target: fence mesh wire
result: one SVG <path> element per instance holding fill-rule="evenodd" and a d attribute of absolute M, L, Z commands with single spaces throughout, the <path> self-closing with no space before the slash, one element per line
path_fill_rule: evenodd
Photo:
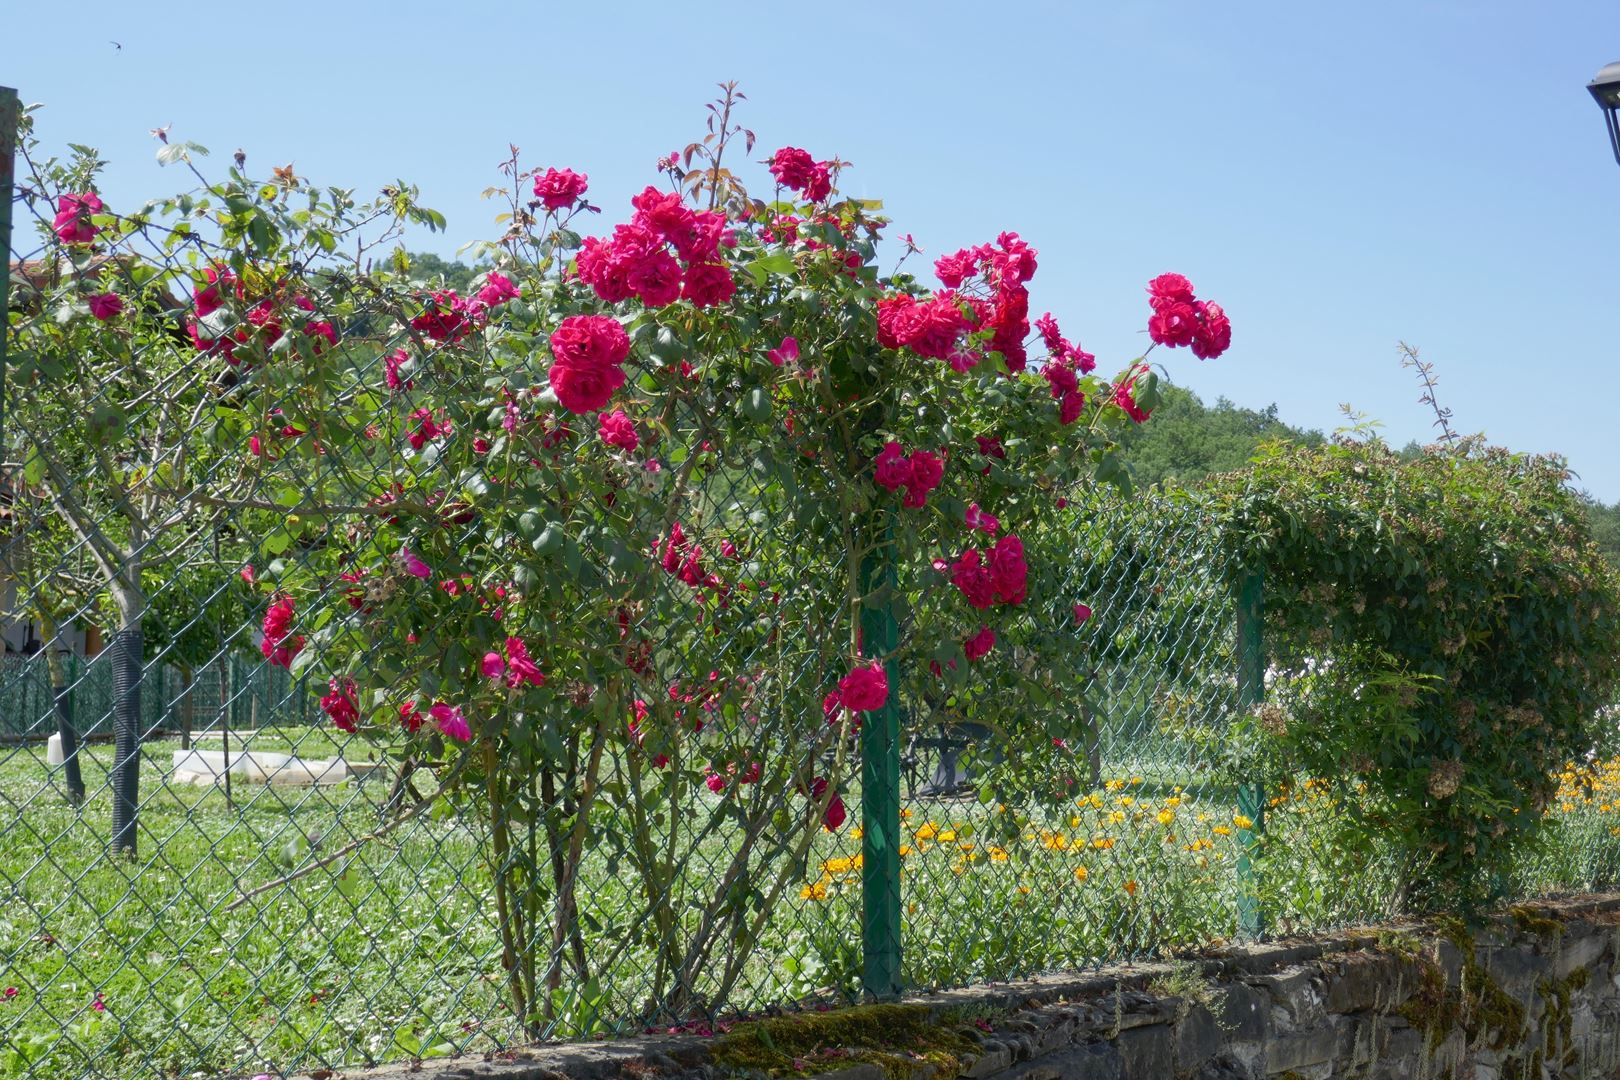
<path fill-rule="evenodd" d="M 1211 519 L 1188 503 L 1081 501 L 1056 517 L 1039 557 L 1062 569 L 1056 589 L 964 680 L 952 661 L 899 671 L 899 924 L 875 924 L 865 905 L 870 732 L 824 719 L 823 693 L 843 672 L 849 644 L 821 631 L 819 607 L 851 582 L 847 517 L 803 439 L 723 443 L 667 465 L 668 517 L 644 523 L 650 559 L 582 535 L 529 590 L 545 593 L 565 635 L 610 625 L 630 673 L 613 695 L 556 684 L 528 727 L 544 767 L 495 793 L 506 831 L 440 787 L 456 767 L 453 747 L 362 740 L 334 727 L 317 703 L 329 688 L 279 666 L 260 626 L 266 594 L 248 581 L 263 556 L 314 566 L 334 549 L 388 535 L 375 500 L 435 500 L 453 485 L 415 414 L 391 404 L 393 350 L 413 345 L 387 301 L 363 298 L 335 267 L 314 276 L 312 310 L 342 310 L 343 365 L 333 393 L 379 447 L 413 446 L 399 489 L 369 490 L 354 457 L 310 448 L 341 437 L 337 411 L 303 417 L 293 396 L 259 416 L 252 455 L 228 455 L 192 430 L 240 421 L 266 319 L 257 306 L 199 314 L 215 253 L 194 236 L 134 227 L 100 248 L 65 254 L 52 240 L 51 203 L 37 175 L 20 181 L 9 264 L 11 340 L 2 438 L 8 632 L 21 650 L 0 662 L 0 984 L 0 1073 L 34 1078 L 229 1075 L 406 1059 L 650 1027 L 700 1029 L 728 1015 L 858 999 L 871 955 L 897 946 L 903 988 L 948 986 L 1139 956 L 1239 935 L 1246 895 L 1286 929 L 1383 914 L 1392 901 L 1376 852 L 1348 858 L 1313 842 L 1312 814 L 1331 812 L 1310 779 L 1267 795 L 1267 835 L 1221 757 L 1230 726 L 1243 709 L 1238 578 Z M 1567 845 L 1524 873 L 1523 889 L 1612 881 L 1620 855 L 1608 822 L 1615 772 L 1601 763 L 1569 769 Z M 345 578 L 323 565 L 324 586 L 298 613 L 312 632 L 411 587 L 412 572 Z M 489 411 L 489 372 L 516 387 L 526 359 L 467 347 L 462 368 L 412 368 L 403 375 Z M 494 875 L 528 883 L 540 899 L 504 941 Z M 93 297 L 121 295 L 152 332 L 124 335 L 96 330 Z M 366 512 L 291 531 L 288 512 L 345 492 Z M 632 385 L 676 367 L 680 342 L 645 342 Z M 448 547 L 474 540 L 472 515 L 450 500 L 438 510 Z M 568 432 L 536 432 L 537 461 L 568 475 Z M 666 423 L 694 443 L 718 418 L 697 408 Z M 629 599 L 602 609 L 580 582 L 612 579 Z M 887 616 L 910 634 L 930 616 L 896 607 Z M 707 574 L 722 558 L 736 567 L 723 590 Z M 528 986 L 511 953 L 538 958 Z M 571 707 L 592 722 L 547 727 Z M 760 777 L 761 764 L 784 760 L 792 770 Z"/>

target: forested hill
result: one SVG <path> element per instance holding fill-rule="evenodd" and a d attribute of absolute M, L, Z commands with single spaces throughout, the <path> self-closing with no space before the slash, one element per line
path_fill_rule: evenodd
<path fill-rule="evenodd" d="M 1279 419 L 1275 403 L 1260 411 L 1239 407 L 1223 397 L 1207 407 L 1193 390 L 1161 383 L 1162 403 L 1154 410 L 1150 421 L 1123 433 L 1124 455 L 1137 486 L 1147 488 L 1168 480 L 1188 485 L 1210 474 L 1243 469 L 1261 442 L 1271 439 L 1284 439 L 1314 444 L 1325 441 L 1322 432 L 1296 428 Z"/>

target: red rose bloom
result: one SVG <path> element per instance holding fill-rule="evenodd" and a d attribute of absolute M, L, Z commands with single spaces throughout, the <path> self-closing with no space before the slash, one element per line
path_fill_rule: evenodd
<path fill-rule="evenodd" d="M 973 608 L 982 610 L 991 607 L 996 598 L 996 585 L 989 568 L 984 565 L 980 551 L 976 549 L 968 549 L 951 567 L 951 580 Z"/>
<path fill-rule="evenodd" d="M 735 291 L 735 282 L 728 268 L 721 263 L 695 263 L 687 267 L 682 294 L 699 308 L 708 307 L 730 300 Z"/>
<path fill-rule="evenodd" d="M 610 317 L 595 315 L 574 315 L 564 319 L 550 337 L 551 350 L 556 360 L 579 364 L 616 365 L 622 363 L 628 356 L 630 345 L 627 332 L 619 321 Z"/>
<path fill-rule="evenodd" d="M 587 174 L 577 173 L 569 169 L 548 168 L 543 175 L 536 177 L 534 184 L 534 193 L 548 210 L 557 210 L 572 205 L 587 191 Z"/>
<path fill-rule="evenodd" d="M 1155 309 L 1166 303 L 1191 303 L 1194 298 L 1194 291 L 1191 282 L 1183 275 L 1176 273 L 1164 273 L 1151 280 L 1147 287 L 1150 297 L 1150 302 Z"/>
<path fill-rule="evenodd" d="M 815 167 L 815 162 L 809 153 L 803 149 L 792 147 L 785 147 L 776 151 L 772 157 L 769 167 L 771 173 L 782 186 L 801 191 L 809 184 Z"/>
<path fill-rule="evenodd" d="M 910 460 L 905 457 L 900 442 L 890 441 L 884 447 L 875 460 L 874 479 L 878 485 L 890 491 L 894 491 L 912 481 L 912 466 Z"/>
<path fill-rule="evenodd" d="M 859 666 L 850 671 L 838 684 L 839 695 L 843 707 L 856 712 L 874 711 L 883 707 L 889 697 L 889 687 L 885 670 L 880 662 L 874 660 L 871 664 Z"/>
<path fill-rule="evenodd" d="M 993 630 L 987 626 L 982 626 L 976 634 L 964 641 L 964 653 L 970 661 L 976 661 L 990 652 L 996 642 L 996 636 Z"/>

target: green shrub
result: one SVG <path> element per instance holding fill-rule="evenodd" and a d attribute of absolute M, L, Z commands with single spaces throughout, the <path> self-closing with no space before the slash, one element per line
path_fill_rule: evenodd
<path fill-rule="evenodd" d="M 1515 455 L 1473 439 L 1403 459 L 1379 442 L 1344 442 L 1324 447 L 1269 445 L 1251 470 L 1213 479 L 1204 491 L 1229 522 L 1224 534 L 1238 560 L 1265 573 L 1267 644 L 1273 658 L 1267 700 L 1242 727 L 1255 754 L 1243 761 L 1278 785 L 1305 775 L 1333 782 L 1337 818 L 1366 843 L 1392 844 L 1405 855 L 1407 899 L 1417 907 L 1471 909 L 1502 894 L 1514 854 L 1533 836 L 1556 788 L 1556 770 L 1594 749 L 1602 737 L 1597 710 L 1612 700 L 1620 650 L 1620 579 L 1592 542 L 1586 513 L 1557 458 Z"/>

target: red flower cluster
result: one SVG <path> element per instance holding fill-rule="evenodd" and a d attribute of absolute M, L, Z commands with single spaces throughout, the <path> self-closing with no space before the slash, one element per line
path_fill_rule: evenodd
<path fill-rule="evenodd" d="M 902 504 L 913 509 L 925 506 L 928 493 L 937 488 L 943 476 L 944 464 L 942 457 L 930 452 L 918 450 L 906 456 L 900 443 L 890 440 L 874 460 L 874 478 L 877 484 L 890 491 L 907 488 Z"/>
<path fill-rule="evenodd" d="M 841 796 L 837 791 L 833 791 L 822 815 L 823 825 L 828 832 L 836 832 L 847 819 L 847 812 Z M 817 777 L 812 780 L 809 791 L 810 798 L 814 801 L 819 801 L 828 790 L 828 781 L 822 777 Z"/>
<path fill-rule="evenodd" d="M 989 626 L 981 625 L 979 631 L 963 643 L 964 652 L 968 660 L 975 661 L 988 654 L 996 643 L 996 636 L 994 632 Z"/>
<path fill-rule="evenodd" d="M 1036 252 L 1015 233 L 1003 232 L 994 245 L 984 244 L 941 257 L 934 265 L 945 289 L 922 301 L 903 293 L 878 302 L 878 343 L 888 349 L 908 348 L 922 356 L 945 360 L 954 370 L 965 371 L 979 364 L 985 350 L 1000 353 L 1011 373 L 1021 372 L 1026 366 L 1027 354 L 1024 341 L 1029 332 L 1027 283 L 1037 270 Z M 988 332 L 988 340 L 979 345 L 968 338 Z"/>
<path fill-rule="evenodd" d="M 1053 398 L 1060 402 L 1060 423 L 1066 426 L 1076 421 L 1083 412 L 1086 398 L 1078 387 L 1078 377 L 1095 369 L 1095 358 L 1064 338 L 1053 316 L 1047 312 L 1036 323 L 1048 353 L 1048 359 L 1039 372 L 1047 380 Z"/>
<path fill-rule="evenodd" d="M 1135 383 L 1140 376 L 1147 373 L 1149 369 L 1146 364 L 1131 370 L 1127 376 L 1116 387 L 1114 393 L 1114 401 L 1135 422 L 1139 424 L 1145 422 L 1151 414 L 1150 410 L 1143 409 L 1136 402 L 1133 391 Z"/>
<path fill-rule="evenodd" d="M 572 205 L 584 195 L 588 188 L 587 175 L 567 169 L 548 168 L 543 175 L 536 176 L 533 187 L 534 195 L 543 203 L 547 210 L 555 211 Z"/>
<path fill-rule="evenodd" d="M 639 439 L 634 424 L 621 409 L 610 414 L 604 411 L 598 415 L 598 433 L 603 443 L 632 453 L 639 447 Z"/>
<path fill-rule="evenodd" d="M 281 316 L 287 303 L 305 314 L 314 313 L 315 305 L 307 296 L 298 295 L 288 296 L 284 293 L 257 301 L 247 308 L 244 321 L 232 327 L 221 327 L 229 332 L 216 337 L 207 336 L 218 331 L 204 326 L 203 320 L 207 320 L 225 305 L 220 293 L 221 285 L 230 288 L 239 302 L 248 304 L 245 287 L 229 269 L 210 267 L 204 271 L 208 284 L 196 292 L 194 299 L 195 313 L 187 322 L 187 330 L 197 351 L 205 355 L 219 355 L 232 365 L 240 362 L 234 351 L 239 347 L 248 345 L 256 336 L 260 346 L 267 349 L 283 336 Z M 324 349 L 323 340 L 334 347 L 337 343 L 336 329 L 330 321 L 304 319 L 300 330 L 314 340 L 311 345 L 317 354 Z"/>
<path fill-rule="evenodd" d="M 702 548 L 687 538 L 679 522 L 674 522 L 664 543 L 654 545 L 654 555 L 659 558 L 663 569 L 694 589 L 711 588 L 722 590 L 726 588 L 725 583 L 714 573 L 706 573 L 701 563 Z"/>
<path fill-rule="evenodd" d="M 604 300 L 615 303 L 636 295 L 647 307 L 663 307 L 683 297 L 698 307 L 708 307 L 730 300 L 736 285 L 720 254 L 721 247 L 735 244 L 723 213 L 715 211 L 695 211 L 685 206 L 679 193 L 662 193 L 650 186 L 631 200 L 636 212 L 630 223 L 617 226 L 611 239 L 586 238 L 576 261 L 578 275 Z"/>
<path fill-rule="evenodd" d="M 355 699 L 356 688 L 352 679 L 345 677 L 341 681 L 335 677 L 329 680 L 329 693 L 321 697 L 319 701 L 320 708 L 331 718 L 335 726 L 349 734 L 357 731 L 358 712 Z"/>
<path fill-rule="evenodd" d="M 531 658 L 524 643 L 516 637 L 509 636 L 504 640 L 505 658 L 499 653 L 492 651 L 485 654 L 481 669 L 485 676 L 494 679 L 501 679 L 508 688 L 515 689 L 527 684 L 538 687 L 545 684 L 546 678 Z"/>
<path fill-rule="evenodd" d="M 868 664 L 855 667 L 838 683 L 838 703 L 853 712 L 866 712 L 875 711 L 883 707 L 890 695 L 886 672 L 881 662 L 875 660 Z"/>
<path fill-rule="evenodd" d="M 53 228 L 61 242 L 68 244 L 86 244 L 92 241 L 100 230 L 89 220 L 92 215 L 102 213 L 105 207 L 95 192 L 76 193 L 64 193 L 58 198 L 57 209 L 53 222 Z"/>
<path fill-rule="evenodd" d="M 831 163 L 826 161 L 817 162 L 803 149 L 792 147 L 783 147 L 775 152 L 770 160 L 769 169 L 779 184 L 803 194 L 806 199 L 812 202 L 819 202 L 827 198 L 831 191 Z"/>
<path fill-rule="evenodd" d="M 629 354 L 630 342 L 623 325 L 611 317 L 592 315 L 575 315 L 565 318 L 549 338 L 554 359 L 547 377 L 560 403 L 570 412 L 585 413 L 603 408 L 627 379 L 620 366 Z"/>
<path fill-rule="evenodd" d="M 1231 339 L 1231 323 L 1219 304 L 1196 300 L 1192 284 L 1185 276 L 1174 273 L 1165 273 L 1153 279 L 1148 286 L 1153 314 L 1149 319 L 1148 330 L 1154 343 L 1172 347 L 1191 346 L 1195 355 L 1202 359 L 1216 358 L 1229 348 Z"/>
<path fill-rule="evenodd" d="M 300 635 L 295 638 L 289 636 L 295 613 L 294 601 L 285 596 L 276 600 L 267 610 L 262 623 L 263 639 L 261 643 L 262 654 L 271 665 L 290 669 L 290 663 L 302 648 L 305 642 L 304 636 Z"/>
<path fill-rule="evenodd" d="M 1027 566 L 1021 541 L 1016 535 L 1010 534 L 1003 537 L 986 553 L 971 547 L 950 567 L 951 580 L 973 608 L 984 610 L 996 604 L 1021 604 L 1027 594 Z"/>

